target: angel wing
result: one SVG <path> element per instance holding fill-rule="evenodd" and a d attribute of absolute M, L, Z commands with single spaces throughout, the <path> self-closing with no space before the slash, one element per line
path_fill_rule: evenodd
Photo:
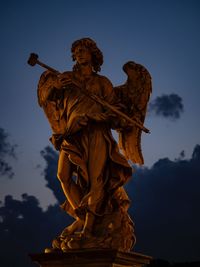
<path fill-rule="evenodd" d="M 56 90 L 53 85 L 54 82 L 56 78 L 55 74 L 49 71 L 45 71 L 41 76 L 38 85 L 37 96 L 38 94 L 38 102 L 39 104 L 42 108 L 48 120 L 54 134 L 60 134 L 65 132 L 67 126 L 66 125 L 65 119 L 61 116 L 62 112 L 64 109 L 63 103 L 64 95 L 64 90 L 60 89 L 61 90 Z"/>
<path fill-rule="evenodd" d="M 125 63 L 123 67 L 124 72 L 128 75 L 127 80 L 124 84 L 120 86 L 114 87 L 115 92 L 119 99 L 126 108 L 125 108 L 124 112 L 132 118 L 139 121 L 142 125 L 144 122 L 147 109 L 147 105 L 152 91 L 151 77 L 149 73 L 145 67 L 132 61 L 128 61 L 130 62 Z M 141 137 L 142 131 L 136 126 L 134 126 L 129 129 L 124 128 L 119 130 L 119 147 L 127 159 L 132 161 L 133 163 L 144 164 L 141 146 Z"/>

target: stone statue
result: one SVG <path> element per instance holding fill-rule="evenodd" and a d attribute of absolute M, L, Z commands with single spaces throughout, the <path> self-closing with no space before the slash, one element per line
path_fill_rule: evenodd
<path fill-rule="evenodd" d="M 132 160 L 133 163 L 143 164 L 143 159 L 140 142 L 142 130 L 149 132 L 143 125 L 145 117 L 147 105 L 151 91 L 151 78 L 147 70 L 142 66 L 133 62 L 126 63 L 123 68 L 128 77 L 127 82 L 123 85 L 114 88 L 108 78 L 98 74 L 103 63 L 103 55 L 93 40 L 89 38 L 84 38 L 73 42 L 71 50 L 74 63 L 73 70 L 60 73 L 35 59 L 35 63 L 28 62 L 32 65 L 36 63 L 48 68 L 41 76 L 38 86 L 38 100 L 46 115 L 53 131 L 51 141 L 59 153 L 58 171 L 57 175 L 66 198 L 62 208 L 74 218 L 74 222 L 65 228 L 59 236 L 52 243 L 52 248 L 45 251 L 48 252 L 60 250 L 65 252 L 72 249 L 93 248 L 110 248 L 128 252 L 134 246 L 136 239 L 134 233 L 134 224 L 128 214 L 130 202 L 123 186 L 132 177 L 132 169 L 127 160 Z M 115 142 L 110 129 L 116 130 L 119 134 L 119 145 Z M 120 147 L 124 155 L 119 152 Z"/>

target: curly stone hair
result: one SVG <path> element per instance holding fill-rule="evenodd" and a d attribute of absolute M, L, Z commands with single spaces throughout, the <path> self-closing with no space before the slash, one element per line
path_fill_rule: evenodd
<path fill-rule="evenodd" d="M 73 43 L 71 48 L 72 56 L 73 61 L 77 60 L 76 59 L 74 54 L 75 50 L 76 47 L 80 45 L 84 46 L 84 47 L 88 48 L 91 53 L 92 57 L 92 66 L 94 71 L 97 72 L 101 70 L 101 67 L 100 67 L 103 63 L 103 55 L 99 48 L 98 48 L 96 44 L 92 39 L 88 38 L 83 38 L 78 40 Z M 73 70 L 77 70 L 78 68 L 78 64 L 76 63 L 73 68 Z"/>

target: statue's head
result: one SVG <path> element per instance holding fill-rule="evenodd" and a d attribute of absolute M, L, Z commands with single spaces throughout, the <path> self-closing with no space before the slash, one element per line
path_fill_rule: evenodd
<path fill-rule="evenodd" d="M 76 61 L 75 51 L 77 48 L 82 46 L 84 48 L 88 49 L 88 50 L 91 54 L 91 63 L 94 71 L 97 72 L 101 70 L 100 66 L 103 64 L 103 55 L 99 48 L 98 48 L 96 44 L 92 39 L 88 38 L 83 38 L 78 40 L 73 43 L 71 48 L 72 56 L 73 61 Z M 75 70 L 77 66 L 77 63 L 74 67 Z"/>

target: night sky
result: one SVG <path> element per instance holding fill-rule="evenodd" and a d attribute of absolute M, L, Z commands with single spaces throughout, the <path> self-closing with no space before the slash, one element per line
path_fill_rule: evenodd
<path fill-rule="evenodd" d="M 104 56 L 104 63 L 101 74 L 107 76 L 115 86 L 125 83 L 126 77 L 121 67 L 125 62 L 132 60 L 145 66 L 152 76 L 153 92 L 150 101 L 149 109 L 144 125 L 151 130 L 151 134 L 142 134 L 142 144 L 145 166 L 143 170 L 139 170 L 134 182 L 127 186 L 130 195 L 135 190 L 130 187 L 135 186 L 140 189 L 142 194 L 149 192 L 147 188 L 153 188 L 158 192 L 157 198 L 162 215 L 166 214 L 166 218 L 162 217 L 162 230 L 168 218 L 173 223 L 172 214 L 168 213 L 168 205 L 159 200 L 168 189 L 171 196 L 169 203 L 180 211 L 181 203 L 192 205 L 190 201 L 184 202 L 187 195 L 193 199 L 197 209 L 194 213 L 184 209 L 181 214 L 189 212 L 190 217 L 199 212 L 200 199 L 196 188 L 200 185 L 200 165 L 192 160 L 200 160 L 199 148 L 200 140 L 200 126 L 199 122 L 200 104 L 199 72 L 200 68 L 200 2 L 196 0 L 171 0 L 167 1 L 159 0 L 140 0 L 74 1 L 62 0 L 56 1 L 47 0 L 13 1 L 0 1 L 1 47 L 1 67 L 0 112 L 1 116 L 0 125 L 0 162 L 7 164 L 8 169 L 0 169 L 0 199 L 4 204 L 4 197 L 11 194 L 14 199 L 21 201 L 21 193 L 31 195 L 38 199 L 42 208 L 46 209 L 49 204 L 54 205 L 57 200 L 53 191 L 46 183 L 44 170 L 49 160 L 40 154 L 50 144 L 48 140 L 51 135 L 51 131 L 43 112 L 38 105 L 36 92 L 38 80 L 43 70 L 38 66 L 32 68 L 26 63 L 31 52 L 37 53 L 40 60 L 61 71 L 70 70 L 73 65 L 70 50 L 72 42 L 83 37 L 90 37 L 96 41 Z M 198 253 L 187 255 L 188 247 L 183 254 L 176 257 L 172 252 L 168 258 L 178 260 L 198 260 Z M 135 203 L 145 212 L 149 209 L 140 195 Z M 186 229 L 196 229 L 189 221 L 187 226 L 182 222 Z M 188 242 L 196 234 L 188 231 Z M 195 251 L 200 251 L 196 241 L 193 246 Z M 150 222 L 148 230 L 152 231 L 154 222 Z M 180 222 L 176 213 L 176 225 Z M 168 257 L 161 252 L 158 256 Z M 193 220 L 200 222 L 199 216 Z M 187 185 L 191 192 L 186 191 Z M 140 191 L 134 193 L 137 197 Z M 159 214 L 155 216 L 158 221 Z M 141 178 L 141 184 L 137 186 Z M 167 231 L 166 236 L 171 235 Z M 138 219 L 141 224 L 142 218 Z M 177 198 L 180 203 L 178 207 Z"/>

